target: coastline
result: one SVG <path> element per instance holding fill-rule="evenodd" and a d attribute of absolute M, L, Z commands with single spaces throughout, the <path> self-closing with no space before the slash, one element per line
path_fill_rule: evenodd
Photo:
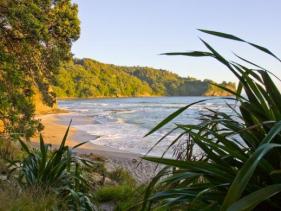
<path fill-rule="evenodd" d="M 147 95 L 149 96 L 144 95 L 140 95 L 138 96 L 105 96 L 87 97 L 58 97 L 55 99 L 60 100 L 85 100 L 102 99 L 119 99 L 125 98 L 123 99 L 130 98 L 157 98 L 172 97 L 170 98 L 177 97 L 218 97 L 216 98 L 228 96 L 234 96 L 232 95 L 186 95 L 188 96 L 182 95 L 170 95 L 172 96 L 166 95 Z"/>
<path fill-rule="evenodd" d="M 52 145 L 56 146 L 60 145 L 62 139 L 67 129 L 68 125 L 63 124 L 58 121 L 60 116 L 72 114 L 69 112 L 61 112 L 59 113 L 51 113 L 38 115 L 37 118 L 41 120 L 41 122 L 44 126 L 44 129 L 41 134 L 42 134 L 45 142 Z M 113 158 L 117 157 L 126 158 L 139 158 L 142 156 L 139 154 L 131 153 L 108 147 L 94 144 L 90 142 L 82 145 L 75 151 L 78 153 L 88 154 L 93 153 L 97 154 L 99 156 L 106 158 Z M 72 147 L 85 141 L 90 141 L 88 140 L 84 140 L 85 133 L 78 130 L 70 126 L 68 137 L 66 141 L 66 146 Z M 38 143 L 38 134 L 32 138 L 32 142 Z"/>
<path fill-rule="evenodd" d="M 103 160 L 108 171 L 112 171 L 120 167 L 128 170 L 131 174 L 139 183 L 143 183 L 148 181 L 157 173 L 156 166 L 154 163 L 147 161 L 141 159 L 142 155 L 123 151 L 105 146 L 95 144 L 88 142 L 73 151 L 79 155 L 85 155 L 90 158 L 99 158 Z M 44 125 L 44 129 L 41 134 L 43 134 L 44 142 L 52 145 L 52 147 L 57 148 L 60 144 L 63 137 L 67 129 L 68 125 L 59 122 L 60 117 L 63 115 L 70 115 L 71 112 L 64 113 L 46 114 L 38 115 L 37 118 L 41 120 L 42 124 Z M 88 141 L 89 136 L 83 132 L 78 130 L 71 126 L 69 132 L 66 142 L 66 146 L 72 147 L 85 141 Z M 35 146 L 39 144 L 39 134 L 38 134 L 30 140 Z"/>
<path fill-rule="evenodd" d="M 138 96 L 104 96 L 88 97 L 58 97 L 55 99 L 60 100 L 84 100 L 101 99 L 115 99 L 122 98 L 120 99 L 125 98 L 125 99 L 128 98 L 150 98 L 167 97 L 175 97 L 173 96 L 169 96 L 153 95 L 147 95 L 149 96 L 144 95 L 140 95 Z"/>

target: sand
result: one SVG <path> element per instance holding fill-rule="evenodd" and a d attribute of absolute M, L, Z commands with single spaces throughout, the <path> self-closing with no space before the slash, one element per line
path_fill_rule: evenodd
<path fill-rule="evenodd" d="M 44 129 L 41 133 L 43 136 L 46 143 L 54 145 L 58 145 L 60 144 L 67 129 L 67 126 L 65 125 L 60 124 L 56 121 L 59 116 L 60 115 L 65 115 L 63 114 L 47 114 L 45 115 L 40 115 L 36 117 L 41 120 L 42 124 L 44 125 Z M 73 135 L 75 134 L 75 130 L 74 128 L 70 128 L 68 136 L 66 143 L 69 146 L 73 146 L 77 144 L 79 143 L 77 141 L 72 139 Z M 33 143 L 38 141 L 38 136 L 40 135 L 36 134 L 32 139 Z"/>
<path fill-rule="evenodd" d="M 55 146 L 60 144 L 63 138 L 68 126 L 58 122 L 60 116 L 64 115 L 68 115 L 71 113 L 63 113 L 59 114 L 51 114 L 41 115 L 36 118 L 40 119 L 44 126 L 44 131 L 43 129 L 42 134 L 46 143 L 51 144 Z M 134 158 L 142 156 L 137 154 L 122 151 L 108 147 L 99 145 L 93 144 L 89 142 L 81 146 L 80 146 L 77 152 L 86 154 L 93 153 L 106 158 L 116 157 L 125 158 Z M 72 147 L 83 142 L 85 138 L 83 137 L 84 135 L 82 131 L 77 131 L 74 127 L 70 127 L 69 133 L 67 138 L 66 145 Z M 32 138 L 32 142 L 38 143 L 39 139 L 38 138 L 38 134 Z"/>
<path fill-rule="evenodd" d="M 137 181 L 141 183 L 146 182 L 149 180 L 156 174 L 157 170 L 155 170 L 156 165 L 150 162 L 142 160 L 140 154 L 131 153 L 108 147 L 94 144 L 89 142 L 74 150 L 79 154 L 86 154 L 95 156 L 100 157 L 106 161 L 106 166 L 108 170 L 113 170 L 116 168 L 121 167 L 126 169 L 135 177 Z M 45 127 L 42 133 L 45 143 L 52 144 L 53 147 L 57 147 L 61 142 L 66 131 L 68 126 L 60 123 L 58 121 L 62 115 L 70 115 L 70 113 L 61 113 L 59 114 L 53 114 L 39 115 L 38 117 L 41 121 Z M 81 131 L 79 131 L 72 127 L 70 128 L 66 144 L 71 147 L 83 142 L 85 138 L 85 134 Z M 38 144 L 39 141 L 38 134 L 34 138 L 33 136 L 32 141 L 34 144 Z"/>

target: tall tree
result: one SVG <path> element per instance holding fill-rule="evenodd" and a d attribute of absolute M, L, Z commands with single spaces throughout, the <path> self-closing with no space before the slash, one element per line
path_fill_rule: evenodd
<path fill-rule="evenodd" d="M 50 84 L 56 74 L 61 61 L 68 60 L 71 56 L 71 48 L 72 42 L 78 39 L 80 32 L 80 23 L 78 17 L 78 7 L 69 0 L 0 0 L 0 98 L 0 122 L 4 128 L 3 132 L 13 137 L 24 136 L 28 138 L 38 129 L 40 129 L 40 124 L 34 117 L 34 105 L 31 98 L 34 94 L 34 87 L 37 87 L 41 93 L 46 104 L 52 106 L 55 102 L 55 95 L 50 89 Z"/>

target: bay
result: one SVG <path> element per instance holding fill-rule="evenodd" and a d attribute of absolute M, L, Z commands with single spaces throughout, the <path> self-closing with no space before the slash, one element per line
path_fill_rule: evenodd
<path fill-rule="evenodd" d="M 89 141 L 95 144 L 106 146 L 123 151 L 141 154 L 146 154 L 149 149 L 165 134 L 174 127 L 175 123 L 195 124 L 199 122 L 198 118 L 200 113 L 206 111 L 206 108 L 223 111 L 227 111 L 226 102 L 230 104 L 234 102 L 218 97 L 151 97 L 145 98 L 130 98 L 86 99 L 64 100 L 59 100 L 58 104 L 60 108 L 69 110 L 71 115 L 62 116 L 61 121 L 67 123 L 71 118 L 73 121 L 72 126 L 79 131 L 89 134 Z M 184 112 L 170 123 L 153 134 L 144 138 L 144 135 L 162 120 L 170 114 L 180 108 L 186 105 L 204 99 L 209 100 L 193 106 Z M 179 133 L 175 132 L 168 137 L 152 150 L 149 155 L 160 156 Z M 174 148 L 168 152 L 167 156 L 172 156 Z"/>

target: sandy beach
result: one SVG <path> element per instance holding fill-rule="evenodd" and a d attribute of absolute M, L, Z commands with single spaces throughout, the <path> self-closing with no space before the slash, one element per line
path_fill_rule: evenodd
<path fill-rule="evenodd" d="M 42 124 L 44 125 L 44 129 L 42 132 L 42 134 L 46 143 L 51 144 L 55 146 L 60 144 L 62 139 L 63 138 L 68 126 L 63 124 L 60 124 L 58 120 L 59 120 L 62 115 L 68 115 L 71 113 L 62 113 L 58 114 L 51 114 L 39 115 L 37 118 L 41 120 Z M 97 156 L 101 156 L 105 158 L 134 158 L 142 156 L 137 154 L 122 151 L 108 147 L 93 144 L 89 142 L 77 148 L 77 153 L 83 153 L 87 154 L 92 153 L 96 154 Z M 85 141 L 85 136 L 84 132 L 78 131 L 73 127 L 70 127 L 69 133 L 67 138 L 66 145 L 72 147 Z M 38 135 L 34 137 L 32 139 L 33 142 L 38 143 Z"/>
<path fill-rule="evenodd" d="M 144 182 L 148 181 L 151 177 L 155 175 L 155 164 L 147 161 L 142 160 L 140 154 L 136 154 L 123 151 L 104 146 L 98 145 L 89 142 L 74 150 L 79 154 L 85 154 L 100 157 L 105 160 L 105 165 L 109 170 L 113 170 L 116 168 L 121 167 L 126 169 L 135 177 L 138 182 Z M 45 143 L 51 144 L 53 147 L 57 147 L 60 143 L 66 131 L 68 126 L 60 123 L 59 120 L 62 115 L 69 115 L 69 113 L 59 113 L 57 114 L 50 114 L 38 115 L 37 118 L 40 119 L 44 126 L 42 133 Z M 72 147 L 76 145 L 85 141 L 85 135 L 83 132 L 79 131 L 72 127 L 70 127 L 69 133 L 67 138 L 66 145 Z M 39 140 L 38 135 L 32 138 L 32 142 L 35 144 L 39 144 Z"/>

